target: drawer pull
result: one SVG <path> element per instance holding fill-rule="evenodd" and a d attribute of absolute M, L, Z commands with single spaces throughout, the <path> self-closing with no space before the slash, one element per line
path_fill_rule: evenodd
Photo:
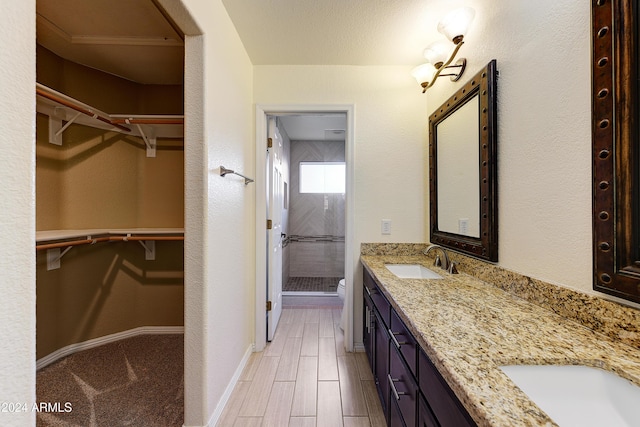
<path fill-rule="evenodd" d="M 365 286 L 364 289 L 365 287 L 365 291 L 366 291 L 368 296 L 371 297 L 371 293 L 368 287 Z"/>
<path fill-rule="evenodd" d="M 393 332 L 389 327 L 388 331 L 393 342 L 396 347 L 396 348 L 400 349 L 401 345 L 405 345 L 409 343 L 407 342 L 400 342 L 396 339 L 395 335 L 402 335 L 402 333 L 397 333 Z"/>
<path fill-rule="evenodd" d="M 388 382 L 394 395 L 396 399 L 396 400 L 400 400 L 400 395 L 404 395 L 407 393 L 403 392 L 398 392 L 395 386 L 394 382 L 397 382 L 401 380 L 397 379 L 393 379 L 389 373 L 388 375 Z"/>

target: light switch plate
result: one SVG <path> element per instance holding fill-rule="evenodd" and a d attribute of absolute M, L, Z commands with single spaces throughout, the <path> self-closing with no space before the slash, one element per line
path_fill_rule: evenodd
<path fill-rule="evenodd" d="M 391 233 L 391 220 L 389 219 L 382 219 L 381 228 L 381 233 L 384 235 L 390 235 Z"/>

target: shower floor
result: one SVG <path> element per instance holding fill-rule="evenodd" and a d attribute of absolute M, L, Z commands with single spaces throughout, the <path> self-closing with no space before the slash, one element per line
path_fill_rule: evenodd
<path fill-rule="evenodd" d="M 335 293 L 337 290 L 338 283 L 341 277 L 290 277 L 283 287 L 283 291 L 294 292 L 322 292 Z"/>

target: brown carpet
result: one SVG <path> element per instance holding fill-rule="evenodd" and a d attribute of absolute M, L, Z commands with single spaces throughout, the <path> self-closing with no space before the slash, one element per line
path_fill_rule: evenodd
<path fill-rule="evenodd" d="M 86 427 L 103 426 L 170 427 L 183 425 L 184 385 L 183 334 L 165 335 L 144 335 L 123 340 L 73 354 L 39 370 L 36 377 L 36 393 L 38 402 L 60 402 L 63 411 L 53 413 L 39 412 L 37 416 L 37 427 L 77 426 Z M 71 404 L 72 411 L 64 412 L 66 402 Z"/>

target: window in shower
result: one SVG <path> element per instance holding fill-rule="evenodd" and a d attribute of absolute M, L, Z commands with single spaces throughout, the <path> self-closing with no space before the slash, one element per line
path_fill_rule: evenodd
<path fill-rule="evenodd" d="M 299 189 L 300 193 L 322 193 L 329 194 L 338 193 L 345 194 L 345 162 L 300 162 L 299 179 Z"/>

